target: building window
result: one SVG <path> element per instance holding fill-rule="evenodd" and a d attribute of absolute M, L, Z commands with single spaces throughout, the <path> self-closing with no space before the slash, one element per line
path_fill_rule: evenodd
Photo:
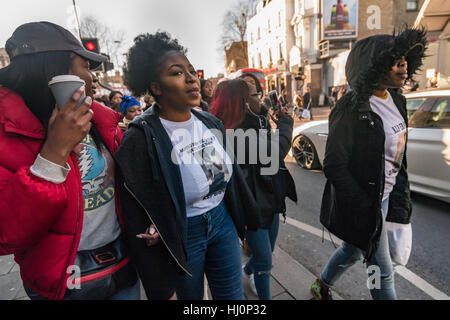
<path fill-rule="evenodd" d="M 271 30 L 270 23 L 270 19 L 268 19 L 268 31 L 270 34 Z"/>
<path fill-rule="evenodd" d="M 253 58 L 252 56 L 252 68 L 255 68 L 254 56 Z"/>
<path fill-rule="evenodd" d="M 406 10 L 409 11 L 417 11 L 418 9 L 418 0 L 407 0 L 406 6 Z"/>
<path fill-rule="evenodd" d="M 283 57 L 282 45 L 280 42 L 279 47 L 279 54 L 280 60 L 284 58 Z"/>
<path fill-rule="evenodd" d="M 250 44 L 253 44 L 254 40 L 253 39 L 253 33 L 251 33 L 250 36 Z"/>
<path fill-rule="evenodd" d="M 281 13 L 279 10 L 278 15 L 278 26 L 281 27 Z"/>
<path fill-rule="evenodd" d="M 262 39 L 261 38 L 261 34 L 260 29 L 258 26 L 257 39 L 258 40 Z"/>

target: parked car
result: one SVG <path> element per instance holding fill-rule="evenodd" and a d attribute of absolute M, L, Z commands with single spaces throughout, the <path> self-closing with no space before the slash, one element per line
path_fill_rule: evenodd
<path fill-rule="evenodd" d="M 407 150 L 408 168 L 411 190 L 446 202 L 450 203 L 450 89 L 436 89 L 410 93 L 406 94 L 409 125 Z M 294 128 L 291 153 L 300 167 L 307 169 L 321 169 L 323 161 L 328 133 L 328 120 L 313 121 Z"/>

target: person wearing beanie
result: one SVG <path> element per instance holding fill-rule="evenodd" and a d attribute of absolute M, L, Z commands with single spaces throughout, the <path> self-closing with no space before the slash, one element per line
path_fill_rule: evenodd
<path fill-rule="evenodd" d="M 120 111 L 124 118 L 123 119 L 119 124 L 122 130 L 126 131 L 128 127 L 128 125 L 135 117 L 140 115 L 142 114 L 142 110 L 140 102 L 133 97 L 128 95 L 125 95 L 121 97 L 122 101 L 120 104 Z"/>

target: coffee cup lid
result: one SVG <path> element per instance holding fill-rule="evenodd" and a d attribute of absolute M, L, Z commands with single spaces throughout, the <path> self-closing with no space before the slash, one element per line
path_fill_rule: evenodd
<path fill-rule="evenodd" d="M 59 76 L 54 76 L 48 84 L 50 86 L 56 83 L 71 81 L 74 81 L 79 82 L 85 84 L 85 81 L 78 77 L 79 76 L 71 75 L 57 75 Z"/>

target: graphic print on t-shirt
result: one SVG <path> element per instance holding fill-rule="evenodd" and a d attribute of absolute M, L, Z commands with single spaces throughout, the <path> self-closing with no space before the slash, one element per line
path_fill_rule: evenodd
<path fill-rule="evenodd" d="M 114 186 L 114 163 L 108 151 L 103 148 L 101 152 L 99 152 L 91 136 L 87 135 L 80 144 L 76 147 L 74 151 L 77 157 L 81 176 L 84 204 L 84 211 L 91 211 L 97 209 L 114 199 L 114 195 L 115 191 Z"/>
<path fill-rule="evenodd" d="M 399 111 L 390 94 L 389 93 L 386 99 L 374 96 L 370 97 L 370 105 L 374 112 L 378 114 L 382 120 L 385 134 L 385 185 L 383 199 L 387 198 L 392 190 L 396 182 L 396 177 L 400 170 L 403 161 L 407 137 L 407 127 L 405 121 Z"/>
<path fill-rule="evenodd" d="M 394 159 L 393 165 L 395 169 L 397 172 L 399 171 L 403 160 L 406 142 L 406 131 L 404 131 L 397 136 L 398 138 L 397 149 L 397 153 Z"/>
<path fill-rule="evenodd" d="M 180 149 L 180 153 L 187 152 L 193 156 L 202 169 L 206 177 L 206 179 L 209 185 L 209 193 L 203 197 L 203 201 L 213 196 L 224 192 L 226 188 L 227 183 L 230 179 L 230 173 L 222 157 L 214 146 L 215 135 L 213 136 L 191 144 L 184 148 Z"/>

